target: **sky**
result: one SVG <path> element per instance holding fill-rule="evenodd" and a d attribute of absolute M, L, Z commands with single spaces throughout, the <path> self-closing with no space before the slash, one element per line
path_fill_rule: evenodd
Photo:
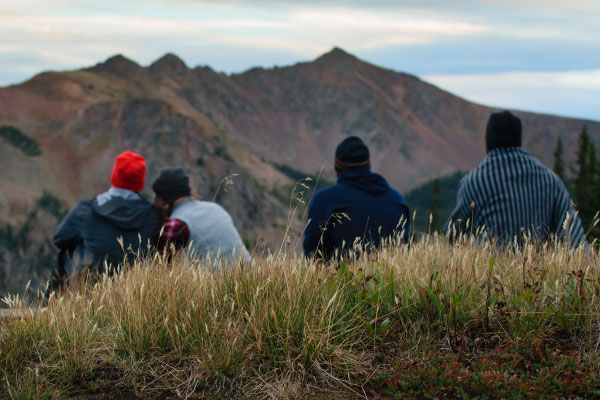
<path fill-rule="evenodd" d="M 375 0 L 365 1 L 225 0 L 213 1 L 191 0 L 112 0 L 93 1 L 72 0 L 0 0 L 0 86 L 20 83 L 43 71 L 76 69 L 93 65 L 115 54 L 121 54 L 143 65 L 148 65 L 168 52 L 175 53 L 190 67 L 208 65 L 219 72 L 238 73 L 256 66 L 268 68 L 312 60 L 336 46 L 368 62 L 400 72 L 410 73 L 468 100 L 492 106 L 600 120 L 600 0 Z"/>

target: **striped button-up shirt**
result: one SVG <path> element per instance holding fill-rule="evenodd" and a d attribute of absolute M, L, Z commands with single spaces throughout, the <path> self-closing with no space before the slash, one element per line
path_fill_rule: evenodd
<path fill-rule="evenodd" d="M 505 245 L 516 240 L 519 244 L 523 244 L 525 235 L 535 240 L 546 240 L 553 236 L 568 239 L 574 247 L 585 241 L 585 234 L 582 225 L 573 208 L 571 199 L 560 178 L 520 147 L 492 149 L 482 163 L 461 180 L 457 195 L 457 204 L 446 225 L 451 230 L 457 229 L 474 233 L 478 231 L 485 235 L 495 237 L 500 245 Z"/>

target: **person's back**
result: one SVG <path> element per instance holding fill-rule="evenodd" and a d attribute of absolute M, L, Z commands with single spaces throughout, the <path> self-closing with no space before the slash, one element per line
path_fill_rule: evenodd
<path fill-rule="evenodd" d="M 250 257 L 229 214 L 217 203 L 205 201 L 200 201 L 188 198 L 175 205 L 171 214 L 170 218 L 182 221 L 189 227 L 190 235 L 191 252 L 195 257 L 202 258 L 209 256 L 213 259 L 217 257 L 227 260 L 232 260 L 241 256 L 244 262 L 250 262 Z"/>
<path fill-rule="evenodd" d="M 53 240 L 61 253 L 58 263 L 49 284 L 49 291 L 55 289 L 59 282 L 77 273 L 81 267 L 91 267 L 98 272 L 103 272 L 106 261 L 111 270 L 121 265 L 126 255 L 130 262 L 138 251 L 145 251 L 149 243 L 154 244 L 159 221 L 158 215 L 151 204 L 138 194 L 144 187 L 146 167 L 144 159 L 138 154 L 126 152 L 117 156 L 111 176 L 111 188 L 93 199 L 80 201 L 67 215 L 56 228 Z"/>
<path fill-rule="evenodd" d="M 158 241 L 158 251 L 162 254 L 170 256 L 172 250 L 186 249 L 192 257 L 203 261 L 210 257 L 213 266 L 217 266 L 218 262 L 223 261 L 228 263 L 240 260 L 247 264 L 251 263 L 251 258 L 229 214 L 219 204 L 212 202 L 194 200 L 191 196 L 191 189 L 187 173 L 181 167 L 164 167 L 151 185 L 156 195 L 154 200 L 156 208 L 163 211 L 164 221 Z"/>
<path fill-rule="evenodd" d="M 81 233 L 85 250 L 93 256 L 93 264 L 102 265 L 105 260 L 111 265 L 119 266 L 123 261 L 126 255 L 130 263 L 138 252 L 146 252 L 148 245 L 155 244 L 155 235 L 159 225 L 158 216 L 151 203 L 140 196 L 125 198 L 121 196 L 97 196 L 92 202 L 91 211 L 82 226 Z"/>
<path fill-rule="evenodd" d="M 523 244 L 526 236 L 534 241 L 546 241 L 552 236 L 565 237 L 574 245 L 581 243 L 585 236 L 579 220 L 574 214 L 569 216 L 572 202 L 560 178 L 521 148 L 521 122 L 509 112 L 492 114 L 486 135 L 488 154 L 482 163 L 461 180 L 457 196 L 457 205 L 447 225 L 452 228 L 470 232 L 481 231 L 496 240 L 499 245 L 508 245 L 516 239 L 518 244 Z M 565 232 L 565 221 L 568 217 L 568 226 Z"/>
<path fill-rule="evenodd" d="M 308 214 L 309 222 L 305 230 L 303 246 L 306 256 L 316 255 L 328 259 L 337 251 L 342 257 L 351 249 L 358 239 L 360 246 L 371 246 L 378 247 L 383 239 L 404 232 L 404 239 L 407 240 L 409 213 L 408 208 L 402 195 L 390 187 L 383 177 L 370 171 L 368 150 L 359 138 L 351 137 L 342 142 L 336 152 L 336 170 L 338 174 L 338 183 L 318 191 L 312 198 Z"/>

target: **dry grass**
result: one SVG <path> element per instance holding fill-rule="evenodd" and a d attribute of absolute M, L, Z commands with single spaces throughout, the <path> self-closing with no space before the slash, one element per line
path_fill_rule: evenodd
<path fill-rule="evenodd" d="M 506 340 L 521 342 L 541 335 L 550 343 L 571 342 L 583 356 L 596 354 L 599 345 L 600 307 L 599 252 L 584 248 L 572 250 L 558 243 L 539 247 L 530 244 L 521 249 L 499 250 L 468 238 L 449 246 L 446 238 L 432 237 L 408 246 L 391 243 L 357 260 L 324 266 L 290 254 L 275 254 L 257 258 L 254 267 L 223 266 L 214 272 L 181 255 L 170 262 L 157 256 L 138 260 L 113 279 L 105 277 L 92 285 L 80 285 L 23 319 L 2 321 L 0 340 L 0 395 L 4 398 L 52 398 L 94 394 L 121 393 L 144 398 L 217 398 L 225 395 L 242 398 L 292 398 L 333 389 L 358 397 L 364 395 L 363 387 L 377 371 L 386 368 L 389 356 L 410 358 L 416 354 L 491 346 Z M 18 307 L 19 299 L 10 300 Z"/>

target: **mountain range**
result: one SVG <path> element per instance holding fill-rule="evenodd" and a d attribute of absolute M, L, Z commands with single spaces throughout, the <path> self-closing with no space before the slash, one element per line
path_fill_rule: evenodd
<path fill-rule="evenodd" d="M 182 165 L 190 171 L 194 190 L 199 197 L 220 202 L 230 213 L 248 243 L 266 243 L 272 248 L 278 247 L 289 224 L 296 235 L 302 231 L 301 210 L 291 217 L 291 192 L 297 178 L 306 175 L 327 183 L 334 180 L 332 158 L 336 144 L 349 135 L 361 136 L 371 149 L 372 168 L 386 177 L 394 187 L 405 193 L 434 178 L 472 169 L 485 156 L 483 135 L 488 116 L 497 109 L 472 103 L 410 75 L 376 67 L 336 47 L 315 60 L 282 68 L 255 68 L 239 74 L 223 74 L 205 66 L 190 68 L 174 54 L 167 54 L 145 68 L 119 54 L 89 68 L 73 71 L 41 73 L 21 84 L 0 88 L 0 233 L 0 279 L 5 288 L 20 287 L 24 279 L 15 279 L 16 274 L 37 276 L 42 281 L 54 254 L 50 240 L 55 223 L 81 198 L 92 197 L 106 188 L 115 155 L 127 149 L 143 154 L 148 163 L 148 183 L 164 165 Z M 574 160 L 579 132 L 585 124 L 596 143 L 600 144 L 600 122 L 515 111 L 523 122 L 525 148 L 550 166 L 557 137 L 563 138 L 567 162 Z M 311 192 L 296 186 L 295 197 L 303 190 L 306 202 Z"/>

